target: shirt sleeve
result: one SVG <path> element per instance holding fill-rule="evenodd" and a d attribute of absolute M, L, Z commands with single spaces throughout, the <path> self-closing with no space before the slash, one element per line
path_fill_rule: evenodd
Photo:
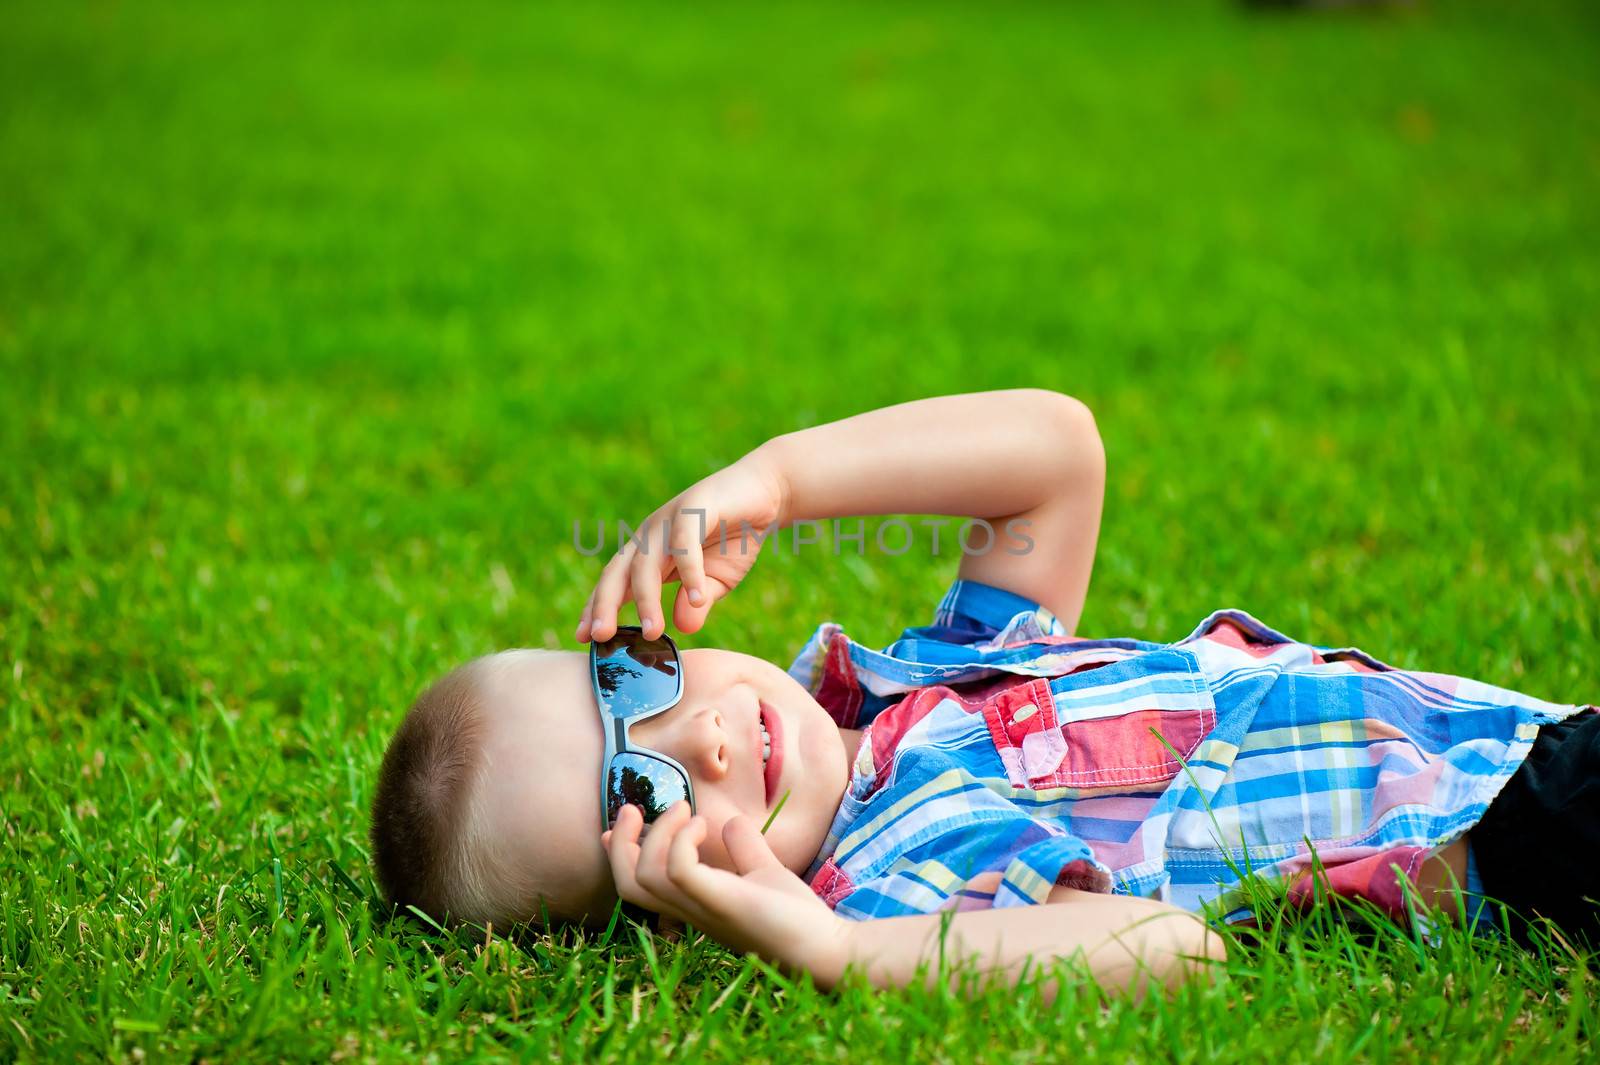
<path fill-rule="evenodd" d="M 969 579 L 955 578 L 936 606 L 931 624 L 905 629 L 900 640 L 930 640 L 959 645 L 986 643 L 1001 646 L 1014 642 L 1033 640 L 1045 636 L 1068 636 L 1065 627 L 1052 612 L 1033 599 L 1000 587 Z"/>
<path fill-rule="evenodd" d="M 879 652 L 849 640 L 838 623 L 827 621 L 820 624 L 786 671 L 812 694 L 842 728 L 858 728 L 872 720 L 878 712 L 914 688 L 943 682 L 1002 661 L 1024 661 L 1032 652 L 1025 646 L 1054 636 L 1058 641 L 1071 638 L 1051 611 L 1028 597 L 981 582 L 955 578 L 935 608 L 932 624 L 904 629 L 894 642 Z"/>
<path fill-rule="evenodd" d="M 1006 825 L 973 825 L 959 833 L 961 839 L 948 839 L 922 847 L 879 875 L 855 884 L 835 866 L 826 869 L 813 886 L 840 917 L 857 920 L 956 910 L 1008 908 L 1046 903 L 1054 886 L 1063 885 L 1103 893 L 1111 891 L 1111 873 L 1084 841 L 1073 835 L 1045 831 L 1039 822 L 1019 817 Z"/>

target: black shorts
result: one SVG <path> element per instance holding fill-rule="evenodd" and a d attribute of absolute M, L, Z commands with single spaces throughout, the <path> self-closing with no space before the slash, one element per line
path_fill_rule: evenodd
<path fill-rule="evenodd" d="M 1541 727 L 1525 762 L 1519 767 L 1478 824 L 1470 830 L 1469 841 L 1484 894 L 1510 908 L 1512 937 L 1526 946 L 1530 941 L 1528 919 L 1547 916 L 1577 946 L 1600 950 L 1600 802 L 1600 709 L 1591 707 L 1564 720 Z"/>

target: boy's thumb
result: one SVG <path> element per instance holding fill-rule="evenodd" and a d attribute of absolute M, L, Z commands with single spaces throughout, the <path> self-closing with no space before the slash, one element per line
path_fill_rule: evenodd
<path fill-rule="evenodd" d="M 723 833 L 724 845 L 738 872 L 742 875 L 770 866 L 781 864 L 751 819 L 741 815 L 730 819 L 724 826 Z"/>
<path fill-rule="evenodd" d="M 727 588 L 714 578 L 707 577 L 698 589 L 692 589 L 690 585 L 680 584 L 674 603 L 674 617 L 676 629 L 685 633 L 696 633 L 702 626 L 714 603 L 726 593 Z M 692 590 L 698 590 L 701 594 L 701 601 L 698 605 L 692 602 Z"/>

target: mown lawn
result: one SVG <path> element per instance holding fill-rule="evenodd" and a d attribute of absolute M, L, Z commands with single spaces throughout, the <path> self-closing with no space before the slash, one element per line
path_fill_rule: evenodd
<path fill-rule="evenodd" d="M 669 1052 L 710 1061 L 1248 1061 L 1588 1059 L 1598 1025 L 1594 980 L 1573 957 L 1445 936 L 1437 948 L 1315 920 L 1283 927 L 1240 955 L 1226 983 L 1144 1003 L 1101 1003 L 1087 990 L 1044 1008 L 1033 988 L 966 998 L 924 992 L 816 994 L 704 942 L 570 935 L 448 936 L 375 905 L 364 842 L 372 777 L 389 733 L 421 686 L 464 657 L 515 645 L 566 646 L 599 564 L 571 548 L 573 519 L 637 521 L 671 494 L 774 434 L 921 395 L 1035 384 L 1077 394 L 1097 411 L 1112 478 L 1082 633 L 1177 640 L 1217 606 L 1239 606 L 1300 640 L 1365 649 L 1399 666 L 1465 674 L 1562 702 L 1600 702 L 1600 81 L 1593 5 L 1420 3 L 1373 13 L 1253 14 L 1234 4 L 434 5 L 7 4 L 0 26 L 0 1057 L 452 1059 L 490 1053 L 629 1061 Z M 774 553 L 693 639 L 787 662 L 827 617 L 880 644 L 927 618 L 957 559 L 876 553 Z"/>

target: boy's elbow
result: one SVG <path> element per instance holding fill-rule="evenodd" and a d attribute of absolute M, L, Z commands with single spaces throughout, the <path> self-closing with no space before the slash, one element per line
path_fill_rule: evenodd
<path fill-rule="evenodd" d="M 1172 945 L 1172 950 L 1160 975 L 1162 984 L 1169 989 L 1196 980 L 1217 980 L 1224 974 L 1223 964 L 1228 960 L 1225 938 L 1202 920 L 1195 918 Z"/>
<path fill-rule="evenodd" d="M 1065 439 L 1063 454 L 1070 458 L 1076 478 L 1102 491 L 1106 480 L 1106 454 L 1094 415 L 1088 405 L 1073 397 L 1058 393 L 1051 393 L 1062 401 L 1059 419 Z"/>
<path fill-rule="evenodd" d="M 1051 422 L 1070 432 L 1079 433 L 1085 431 L 1098 433 L 1092 410 L 1083 400 L 1062 392 L 1040 388 L 1031 388 L 1025 390 L 1032 398 L 1046 408 Z"/>
<path fill-rule="evenodd" d="M 1106 475 L 1106 459 L 1104 447 L 1093 412 L 1084 401 L 1062 392 L 1037 387 L 1014 390 L 1017 395 L 1025 395 L 1032 405 L 1034 420 L 1043 430 L 1042 440 L 1055 442 L 1037 452 L 1059 458 L 1058 476 L 1076 485 L 1103 488 Z"/>
<path fill-rule="evenodd" d="M 1227 952 L 1224 936 L 1194 915 L 1179 910 L 1164 920 L 1155 921 L 1149 937 L 1143 943 L 1139 958 L 1130 965 L 1125 958 L 1116 965 L 1112 983 L 1139 999 L 1156 988 L 1169 992 L 1194 981 L 1213 982 L 1224 977 Z"/>

